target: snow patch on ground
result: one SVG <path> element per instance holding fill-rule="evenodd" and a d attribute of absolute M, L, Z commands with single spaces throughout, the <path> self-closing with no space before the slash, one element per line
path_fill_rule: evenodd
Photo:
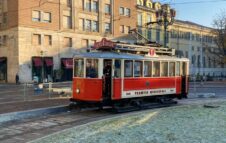
<path fill-rule="evenodd" d="M 226 102 L 213 103 L 219 106 L 218 108 L 206 108 L 202 105 L 192 105 L 175 107 L 160 109 L 144 111 L 118 117 L 110 119 L 106 119 L 101 121 L 95 122 L 80 126 L 65 130 L 48 136 L 35 141 L 33 143 L 42 143 L 49 142 L 60 143 L 64 142 L 69 143 L 125 143 L 165 143 L 169 142 L 176 143 L 205 143 L 222 142 L 226 142 Z"/>

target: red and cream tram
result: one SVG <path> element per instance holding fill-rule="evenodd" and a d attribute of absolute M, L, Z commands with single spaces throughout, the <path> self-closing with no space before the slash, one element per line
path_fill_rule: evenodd
<path fill-rule="evenodd" d="M 121 44 L 112 43 L 104 38 L 101 42 L 97 42 L 94 47 L 98 47 L 100 49 L 91 52 L 78 55 L 74 58 L 74 66 L 73 89 L 73 96 L 70 101 L 81 103 L 96 103 L 102 105 L 112 106 L 118 103 L 125 103 L 126 104 L 134 102 L 140 104 L 146 100 L 155 101 L 155 99 L 162 99 L 185 98 L 188 92 L 188 70 L 189 60 L 185 58 L 179 58 L 162 54 L 163 55 L 155 55 L 155 49 L 148 47 L 149 52 L 141 54 L 144 46 L 140 46 L 132 45 L 137 48 L 132 48 L 125 44 L 124 47 L 118 48 Z M 110 50 L 106 49 L 110 48 Z"/>

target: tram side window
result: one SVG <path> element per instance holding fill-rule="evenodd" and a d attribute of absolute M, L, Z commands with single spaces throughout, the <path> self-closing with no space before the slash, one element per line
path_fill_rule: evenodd
<path fill-rule="evenodd" d="M 180 62 L 176 62 L 176 76 L 180 76 Z"/>
<path fill-rule="evenodd" d="M 175 76 L 175 62 L 170 62 L 169 65 L 169 76 Z"/>
<path fill-rule="evenodd" d="M 185 62 L 182 63 L 182 68 L 181 75 L 184 76 L 186 75 L 187 67 L 187 63 Z"/>
<path fill-rule="evenodd" d="M 142 75 L 142 70 L 143 72 L 142 67 L 142 62 L 140 61 L 135 61 L 134 64 L 134 77 L 141 77 Z"/>
<path fill-rule="evenodd" d="M 144 77 L 151 77 L 152 75 L 152 62 L 150 61 L 145 61 L 144 64 Z"/>
<path fill-rule="evenodd" d="M 159 77 L 160 75 L 160 62 L 156 61 L 154 62 L 153 63 L 153 77 Z"/>
<path fill-rule="evenodd" d="M 168 62 L 161 62 L 161 77 L 167 77 L 168 75 Z"/>
<path fill-rule="evenodd" d="M 114 75 L 116 78 L 120 78 L 121 76 L 121 61 L 119 60 L 115 60 L 115 66 L 114 64 L 115 68 Z"/>
<path fill-rule="evenodd" d="M 127 77 L 133 77 L 133 61 L 127 61 L 129 60 L 125 61 L 124 68 L 125 72 L 124 70 L 124 76 Z"/>
<path fill-rule="evenodd" d="M 86 77 L 89 78 L 97 78 L 98 76 L 98 60 L 96 59 L 87 59 L 86 62 Z"/>
<path fill-rule="evenodd" d="M 84 75 L 84 60 L 82 59 L 75 59 L 74 64 L 74 77 L 83 77 Z"/>

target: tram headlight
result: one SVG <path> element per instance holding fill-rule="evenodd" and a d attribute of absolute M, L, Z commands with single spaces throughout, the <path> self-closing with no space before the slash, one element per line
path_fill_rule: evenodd
<path fill-rule="evenodd" d="M 76 93 L 79 94 L 80 93 L 80 89 L 76 89 Z"/>

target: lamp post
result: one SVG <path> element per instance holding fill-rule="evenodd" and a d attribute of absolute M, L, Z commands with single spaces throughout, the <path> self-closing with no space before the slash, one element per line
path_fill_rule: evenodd
<path fill-rule="evenodd" d="M 161 6 L 161 10 L 160 8 L 156 13 L 156 17 L 157 21 L 156 23 L 161 26 L 164 26 L 164 46 L 166 49 L 166 42 L 168 37 L 167 36 L 167 28 L 168 26 L 173 24 L 174 23 L 174 19 L 176 15 L 176 11 L 174 9 L 170 9 L 169 5 L 167 4 L 165 4 Z"/>
<path fill-rule="evenodd" d="M 147 26 L 151 24 L 157 24 L 161 26 L 164 26 L 164 46 L 166 49 L 167 33 L 167 28 L 168 26 L 173 24 L 174 23 L 174 19 L 176 15 L 176 11 L 174 9 L 170 9 L 169 5 L 167 4 L 165 4 L 161 6 L 161 9 L 157 10 L 156 13 L 156 21 L 153 22 L 149 22 L 144 25 Z"/>

